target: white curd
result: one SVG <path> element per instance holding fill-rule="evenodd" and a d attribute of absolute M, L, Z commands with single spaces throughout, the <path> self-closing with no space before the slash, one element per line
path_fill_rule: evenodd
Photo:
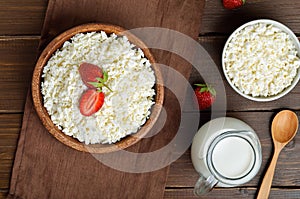
<path fill-rule="evenodd" d="M 41 87 L 45 106 L 54 124 L 66 134 L 73 137 L 86 144 L 105 143 L 113 143 L 130 134 L 137 132 L 141 126 L 145 123 L 150 114 L 151 107 L 154 103 L 155 89 L 154 91 L 155 77 L 154 72 L 148 59 L 144 57 L 142 50 L 131 44 L 125 36 L 119 37 L 114 34 L 108 35 L 104 32 L 91 32 L 86 34 L 81 33 L 74 36 L 71 40 L 64 43 L 63 47 L 55 52 L 44 68 L 42 77 L 44 78 Z M 100 110 L 93 115 L 88 117 L 81 115 L 79 108 L 79 101 L 82 94 L 87 88 L 82 81 L 78 69 L 82 62 L 94 64 L 99 66 L 108 73 L 107 85 L 114 91 L 110 92 L 107 88 L 103 88 L 106 97 L 104 104 Z"/>

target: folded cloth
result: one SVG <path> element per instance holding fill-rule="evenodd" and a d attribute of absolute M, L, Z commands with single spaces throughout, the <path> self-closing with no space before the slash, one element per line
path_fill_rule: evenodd
<path fill-rule="evenodd" d="M 144 173 L 133 173 L 120 171 L 105 165 L 88 153 L 80 152 L 64 145 L 50 135 L 41 123 L 34 108 L 29 90 L 26 102 L 21 133 L 15 158 L 11 180 L 10 190 L 8 198 L 56 198 L 156 198 L 163 198 L 169 165 L 158 170 Z M 42 32 L 40 46 L 40 51 L 58 34 L 70 28 L 84 23 L 95 22 L 114 24 L 129 29 L 143 27 L 163 27 L 178 31 L 196 39 L 200 30 L 201 18 L 204 6 L 205 0 L 150 0 L 146 1 L 134 0 L 49 0 L 48 7 Z M 136 153 L 153 151 L 165 146 L 176 133 L 180 119 L 180 108 L 173 93 L 166 88 L 164 106 L 168 116 L 163 127 L 158 134 L 150 138 L 144 139 L 132 146 L 128 150 Z M 192 67 L 178 56 L 171 53 L 159 50 L 152 50 L 156 61 L 173 68 L 188 79 Z M 175 84 L 184 93 L 186 85 L 176 82 L 166 72 L 164 80 Z"/>

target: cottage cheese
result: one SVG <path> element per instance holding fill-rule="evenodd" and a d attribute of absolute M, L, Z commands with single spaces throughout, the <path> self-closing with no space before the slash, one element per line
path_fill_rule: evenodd
<path fill-rule="evenodd" d="M 264 23 L 259 23 L 247 26 L 243 29 L 235 34 L 229 42 L 223 56 L 225 68 L 225 72 L 233 84 L 242 92 L 253 97 L 265 97 L 277 95 L 290 85 L 295 77 L 300 64 L 300 60 L 295 45 L 290 37 L 287 33 L 272 25 Z"/>
<path fill-rule="evenodd" d="M 44 68 L 42 76 L 44 80 L 41 85 L 42 93 L 44 101 L 44 105 L 55 125 L 67 135 L 72 136 L 85 144 L 106 143 L 113 143 L 130 134 L 137 132 L 141 126 L 145 123 L 150 114 L 150 109 L 154 102 L 155 89 L 154 91 L 155 77 L 154 72 L 149 61 L 144 55 L 142 50 L 131 44 L 125 36 L 119 37 L 114 34 L 108 35 L 104 32 L 92 32 L 73 36 L 70 41 L 65 42 L 61 49 L 57 50 L 48 61 Z M 102 67 L 102 69 L 108 72 L 108 77 L 107 84 L 113 91 L 112 93 L 104 86 L 103 91 L 106 95 L 104 104 L 100 110 L 91 116 L 87 117 L 81 114 L 79 108 L 79 101 L 82 94 L 87 88 L 82 81 L 78 70 L 81 63 L 84 62 L 91 63 Z"/>

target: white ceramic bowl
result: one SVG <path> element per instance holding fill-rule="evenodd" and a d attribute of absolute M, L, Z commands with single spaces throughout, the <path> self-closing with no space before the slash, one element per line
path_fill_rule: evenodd
<path fill-rule="evenodd" d="M 252 95 L 246 94 L 243 92 L 237 87 L 234 84 L 228 75 L 225 69 L 225 60 L 224 62 L 225 53 L 228 48 L 228 46 L 231 41 L 234 37 L 236 37 L 237 33 L 244 29 L 246 27 L 251 26 L 255 24 L 261 23 L 270 24 L 280 29 L 289 35 L 296 48 L 298 52 L 297 54 L 299 58 L 300 56 L 300 44 L 298 39 L 292 31 L 286 26 L 279 22 L 273 20 L 267 19 L 261 19 L 252 21 L 249 22 L 244 24 L 235 30 L 229 37 L 225 44 L 222 55 L 222 66 L 224 74 L 227 80 L 230 85 L 237 93 L 246 98 L 254 101 L 265 102 L 275 100 L 280 98 L 289 93 L 297 84 L 300 78 L 300 68 L 298 68 L 297 73 L 292 82 L 292 83 L 281 92 L 275 95 L 270 96 L 266 97 L 253 97 Z"/>

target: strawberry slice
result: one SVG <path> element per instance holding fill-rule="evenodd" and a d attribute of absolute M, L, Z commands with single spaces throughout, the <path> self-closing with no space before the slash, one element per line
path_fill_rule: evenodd
<path fill-rule="evenodd" d="M 104 98 L 105 96 L 103 92 L 100 92 L 94 89 L 89 89 L 83 93 L 80 100 L 79 106 L 81 114 L 85 116 L 89 116 L 97 112 L 102 106 L 104 102 Z"/>
<path fill-rule="evenodd" d="M 99 81 L 95 78 L 103 78 L 103 73 L 101 68 L 96 65 L 88 63 L 82 63 L 79 68 L 79 71 L 81 78 L 85 85 L 89 87 L 90 88 L 94 88 L 94 86 L 89 82 L 97 82 Z"/>

